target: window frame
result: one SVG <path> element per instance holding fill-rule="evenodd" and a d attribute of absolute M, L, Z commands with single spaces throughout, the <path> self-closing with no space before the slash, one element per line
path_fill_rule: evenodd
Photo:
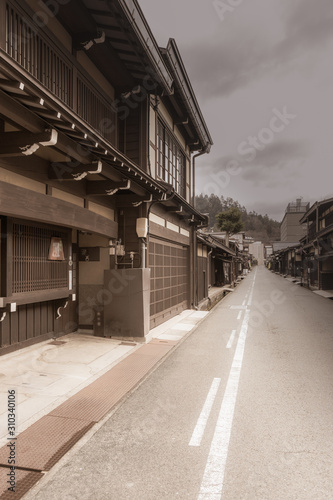
<path fill-rule="evenodd" d="M 186 180 L 186 164 L 187 156 L 172 132 L 162 119 L 158 116 L 157 121 L 157 137 L 156 141 L 157 147 L 156 155 L 157 157 L 157 177 L 163 181 L 173 186 L 177 194 L 186 199 L 186 189 L 187 185 Z"/>
<path fill-rule="evenodd" d="M 2 273 L 1 294 L 2 308 L 8 303 L 16 302 L 18 305 L 37 302 L 41 302 L 69 297 L 71 293 L 69 286 L 69 275 L 71 252 L 71 229 L 64 227 L 50 225 L 28 220 L 4 217 L 1 222 L 2 238 L 1 267 L 2 271 L 6 270 L 6 273 Z M 55 233 L 60 233 L 63 240 L 65 257 L 65 261 L 49 261 L 57 265 L 62 263 L 66 270 L 66 284 L 65 286 L 34 289 L 30 291 L 16 291 L 14 281 L 14 262 L 15 258 L 14 253 L 14 225 L 17 224 L 37 228 Z"/>

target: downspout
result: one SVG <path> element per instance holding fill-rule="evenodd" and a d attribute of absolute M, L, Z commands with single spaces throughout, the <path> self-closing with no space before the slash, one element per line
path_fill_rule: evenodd
<path fill-rule="evenodd" d="M 207 272 L 208 270 L 208 296 L 209 294 L 209 290 L 211 279 L 211 262 L 210 258 L 212 254 L 213 250 L 213 248 L 211 248 L 207 255 L 208 259 L 207 264 L 208 264 L 207 268 L 208 266 Z"/>
<path fill-rule="evenodd" d="M 198 302 L 197 299 L 197 251 L 196 232 L 198 228 L 193 227 L 192 232 L 193 230 L 193 236 L 192 259 L 192 293 L 191 302 L 194 308 L 196 307 Z M 199 152 L 192 157 L 192 202 L 193 208 L 195 205 L 195 162 L 196 158 L 204 154 L 209 151 L 209 144 L 207 143 Z M 206 225 L 199 227 L 208 227 Z"/>
<path fill-rule="evenodd" d="M 209 148 L 209 144 L 205 144 L 207 145 L 203 148 L 196 154 L 192 157 L 192 204 L 194 207 L 195 203 L 195 161 L 197 157 L 201 156 L 206 153 Z"/>

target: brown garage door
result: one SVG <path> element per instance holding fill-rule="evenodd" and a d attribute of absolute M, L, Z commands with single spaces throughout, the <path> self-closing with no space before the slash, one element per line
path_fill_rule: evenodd
<path fill-rule="evenodd" d="M 161 240 L 151 238 L 149 244 L 149 266 L 151 269 L 151 301 L 150 306 L 151 328 L 160 324 L 174 316 L 189 307 L 189 294 L 190 290 L 189 269 L 189 248 L 174 244 Z"/>

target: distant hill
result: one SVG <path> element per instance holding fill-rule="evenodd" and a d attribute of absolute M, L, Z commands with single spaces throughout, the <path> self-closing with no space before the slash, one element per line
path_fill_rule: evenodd
<path fill-rule="evenodd" d="M 272 219 L 266 214 L 264 216 L 252 211 L 248 212 L 245 207 L 240 205 L 238 201 L 236 201 L 229 197 L 225 199 L 223 196 L 219 197 L 213 194 L 209 196 L 201 194 L 195 197 L 195 203 L 196 209 L 202 213 L 209 215 L 209 228 L 212 230 L 217 230 L 216 221 L 216 215 L 220 212 L 224 211 L 231 207 L 237 207 L 241 212 L 244 225 L 244 230 L 248 236 L 252 236 L 257 241 L 261 241 L 265 244 L 280 240 L 280 223 Z"/>

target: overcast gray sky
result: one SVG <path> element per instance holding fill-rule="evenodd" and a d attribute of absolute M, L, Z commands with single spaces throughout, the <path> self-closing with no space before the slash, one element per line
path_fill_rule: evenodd
<path fill-rule="evenodd" d="M 160 46 L 166 46 L 169 37 L 175 37 L 202 111 L 214 141 L 212 152 L 197 159 L 197 193 L 231 196 L 249 209 L 281 220 L 287 203 L 301 197 L 311 203 L 333 196 L 333 176 L 332 169 L 333 147 L 333 6 L 332 0 L 154 0 L 138 0 L 155 37 Z"/>

